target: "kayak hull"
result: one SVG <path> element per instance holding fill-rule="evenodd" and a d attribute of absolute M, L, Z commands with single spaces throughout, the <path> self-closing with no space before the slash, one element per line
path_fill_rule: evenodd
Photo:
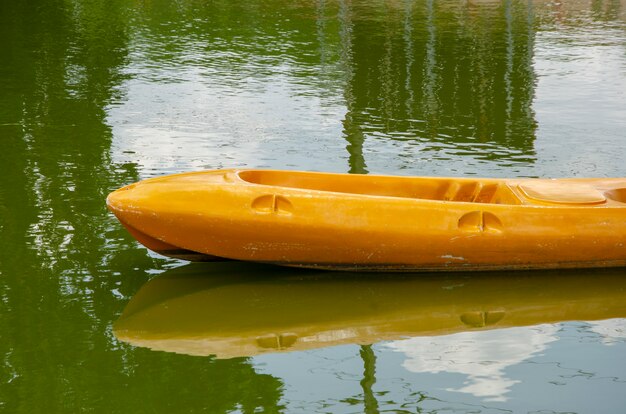
<path fill-rule="evenodd" d="M 442 271 L 605 267 L 626 266 L 626 179 L 509 180 L 489 179 L 371 176 L 263 170 L 217 170 L 173 175 L 146 180 L 122 188 L 110 194 L 107 200 L 108 206 L 134 237 L 147 247 L 161 254 L 191 260 L 231 259 L 319 269 L 385 271 Z"/>

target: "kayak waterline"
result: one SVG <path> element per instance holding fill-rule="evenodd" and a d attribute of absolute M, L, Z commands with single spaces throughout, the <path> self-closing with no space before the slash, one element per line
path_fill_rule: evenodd
<path fill-rule="evenodd" d="M 275 170 L 233 169 L 176 174 L 144 180 L 112 192 L 107 199 L 107 206 L 135 238 L 148 248 L 163 255 L 190 260 L 230 259 L 300 267 L 341 270 L 402 271 L 444 271 L 605 267 L 626 266 L 626 178 L 570 179 L 496 179 L 411 177 L 341 174 Z"/>

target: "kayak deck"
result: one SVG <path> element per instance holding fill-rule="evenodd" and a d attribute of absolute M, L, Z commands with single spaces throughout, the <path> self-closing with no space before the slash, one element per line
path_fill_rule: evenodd
<path fill-rule="evenodd" d="M 162 254 L 192 260 L 213 260 L 221 258 L 325 269 L 399 271 L 472 270 L 593 267 L 626 266 L 626 179 L 485 179 L 376 176 L 265 170 L 217 170 L 173 175 L 146 180 L 115 191 L 107 199 L 108 206 L 134 237 L 147 247 Z"/>

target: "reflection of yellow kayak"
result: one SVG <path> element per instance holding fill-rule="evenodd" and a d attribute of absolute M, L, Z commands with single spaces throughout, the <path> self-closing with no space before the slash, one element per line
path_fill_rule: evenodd
<path fill-rule="evenodd" d="M 520 180 L 423 178 L 249 170 L 224 170 L 181 174 L 146 180 L 115 191 L 107 199 L 108 206 L 135 237 L 149 248 L 166 255 L 187 258 L 218 256 L 224 258 L 318 268 L 390 270 L 444 270 L 626 266 L 626 179 Z"/>
<path fill-rule="evenodd" d="M 120 340 L 152 349 L 199 355 L 215 354 L 222 358 L 253 355 L 284 350 L 300 350 L 352 343 L 362 344 L 410 336 L 439 335 L 455 332 L 577 320 L 597 320 L 626 316 L 626 280 L 622 270 L 578 271 L 573 270 L 532 273 L 451 274 L 443 278 L 426 274 L 418 278 L 382 275 L 293 272 L 279 269 L 275 270 L 232 263 L 214 265 L 212 274 L 203 266 L 188 266 L 156 278 L 144 285 L 131 301 L 114 327 L 115 334 Z"/>

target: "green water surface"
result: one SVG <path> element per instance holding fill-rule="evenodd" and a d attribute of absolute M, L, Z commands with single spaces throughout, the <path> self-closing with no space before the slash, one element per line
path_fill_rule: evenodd
<path fill-rule="evenodd" d="M 527 177 L 626 177 L 626 2 L 618 0 L 560 1 L 344 0 L 181 0 L 177 1 L 7 0 L 0 2 L 0 411 L 10 413 L 310 412 L 619 413 L 626 409 L 626 311 L 608 304 L 608 295 L 626 293 L 626 270 L 611 270 L 612 290 L 597 293 L 593 284 L 609 277 L 604 270 L 576 273 L 589 297 L 566 293 L 552 309 L 542 286 L 562 273 L 495 274 L 506 291 L 506 278 L 531 278 L 529 302 L 540 304 L 527 312 L 547 312 L 535 321 L 489 331 L 472 325 L 463 331 L 424 336 L 417 332 L 380 340 L 350 339 L 356 323 L 376 319 L 379 310 L 337 312 L 330 335 L 345 342 L 294 352 L 271 352 L 228 359 L 180 354 L 158 346 L 133 346 L 116 338 L 113 325 L 136 294 L 149 304 L 167 303 L 161 295 L 145 297 L 139 289 L 149 281 L 210 277 L 224 284 L 243 273 L 242 302 L 260 299 L 245 283 L 257 275 L 271 281 L 276 269 L 251 265 L 236 269 L 208 264 L 198 266 L 159 257 L 139 246 L 106 210 L 104 200 L 109 191 L 146 177 L 207 168 L 254 167 L 408 175 Z M 225 311 L 257 327 L 253 314 L 238 314 L 236 303 L 224 309 L 202 308 L 218 322 Z M 441 279 L 441 289 L 453 289 L 485 274 Z M 192 296 L 199 285 L 175 282 L 171 294 Z M 345 295 L 381 289 L 390 281 L 381 277 L 370 290 L 346 289 Z M 452 298 L 445 308 L 453 313 L 457 305 Z M 288 274 L 293 284 L 306 274 Z M 294 320 L 294 329 L 307 321 Z"/>

